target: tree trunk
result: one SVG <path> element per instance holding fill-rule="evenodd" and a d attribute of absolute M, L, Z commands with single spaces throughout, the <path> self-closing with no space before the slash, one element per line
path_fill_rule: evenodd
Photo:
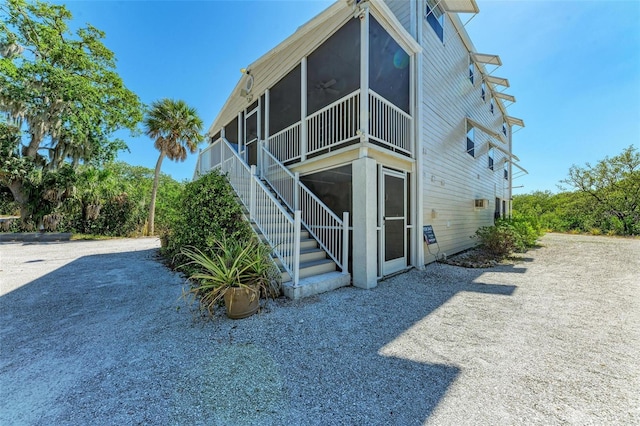
<path fill-rule="evenodd" d="M 161 152 L 156 165 L 153 185 L 150 203 L 148 222 L 148 235 L 150 236 L 154 235 L 155 206 L 156 202 L 156 198 L 159 181 L 159 177 L 161 166 L 165 153 L 161 151 Z"/>
<path fill-rule="evenodd" d="M 28 207 L 29 198 L 28 194 L 24 191 L 24 187 L 23 182 L 18 180 L 14 180 L 7 185 L 11 192 L 13 196 L 15 201 L 19 204 L 20 210 L 21 220 L 24 221 L 26 220 L 29 212 Z"/>

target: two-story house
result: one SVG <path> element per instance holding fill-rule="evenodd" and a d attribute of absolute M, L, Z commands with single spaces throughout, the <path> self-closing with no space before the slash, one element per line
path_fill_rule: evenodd
<path fill-rule="evenodd" d="M 297 298 L 349 284 L 364 288 L 375 287 L 379 279 L 413 267 L 420 268 L 444 254 L 448 255 L 473 247 L 472 237 L 480 226 L 491 225 L 497 215 L 510 215 L 513 171 L 525 172 L 512 151 L 512 126 L 524 126 L 522 120 L 507 115 L 505 104 L 516 99 L 504 92 L 509 80 L 489 74 L 501 63 L 499 56 L 477 53 L 458 15 L 479 13 L 475 0 L 339 0 L 248 67 L 208 131 L 209 145 L 200 152 L 195 176 L 219 167 L 229 178 L 256 229 L 273 248 L 286 276 L 285 294 Z M 428 245 L 422 232 L 429 224 L 437 237 L 437 245 Z"/>

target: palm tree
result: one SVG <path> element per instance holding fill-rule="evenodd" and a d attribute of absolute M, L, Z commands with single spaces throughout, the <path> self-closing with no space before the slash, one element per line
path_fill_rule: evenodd
<path fill-rule="evenodd" d="M 144 120 L 145 133 L 151 138 L 155 140 L 154 146 L 161 152 L 156 164 L 148 221 L 148 235 L 154 235 L 155 204 L 162 161 L 166 157 L 173 161 L 185 161 L 187 154 L 187 150 L 192 154 L 196 152 L 197 146 L 203 139 L 201 133 L 203 124 L 195 109 L 189 107 L 184 101 L 164 98 L 151 104 L 151 108 L 147 113 Z"/>

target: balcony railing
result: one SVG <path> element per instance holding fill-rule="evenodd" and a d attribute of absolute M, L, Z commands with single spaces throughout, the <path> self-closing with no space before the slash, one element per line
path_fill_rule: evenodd
<path fill-rule="evenodd" d="M 411 155 L 411 116 L 400 109 L 370 89 L 369 94 L 370 124 L 370 138 L 393 149 L 397 149 Z"/>
<path fill-rule="evenodd" d="M 279 161 L 284 163 L 303 160 L 307 155 L 321 152 L 338 146 L 344 143 L 359 137 L 359 133 L 362 129 L 360 118 L 360 99 L 361 93 L 359 89 L 306 117 L 306 134 L 301 134 L 301 122 L 296 123 L 268 138 L 268 148 Z M 372 141 L 400 152 L 411 155 L 411 131 L 412 117 L 373 91 L 369 89 L 369 137 Z"/>
<path fill-rule="evenodd" d="M 312 114 L 306 118 L 307 124 L 307 147 L 306 152 L 310 154 L 341 144 L 358 136 L 358 131 L 360 128 L 360 90 L 356 90 L 355 92 L 331 104 Z"/>

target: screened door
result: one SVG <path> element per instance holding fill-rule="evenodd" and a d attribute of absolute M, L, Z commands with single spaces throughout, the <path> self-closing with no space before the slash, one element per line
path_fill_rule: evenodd
<path fill-rule="evenodd" d="M 404 173 L 382 169 L 381 177 L 382 213 L 383 211 L 382 224 L 382 245 L 383 275 L 387 275 L 401 270 L 405 268 L 407 264 L 406 257 L 406 176 Z"/>

